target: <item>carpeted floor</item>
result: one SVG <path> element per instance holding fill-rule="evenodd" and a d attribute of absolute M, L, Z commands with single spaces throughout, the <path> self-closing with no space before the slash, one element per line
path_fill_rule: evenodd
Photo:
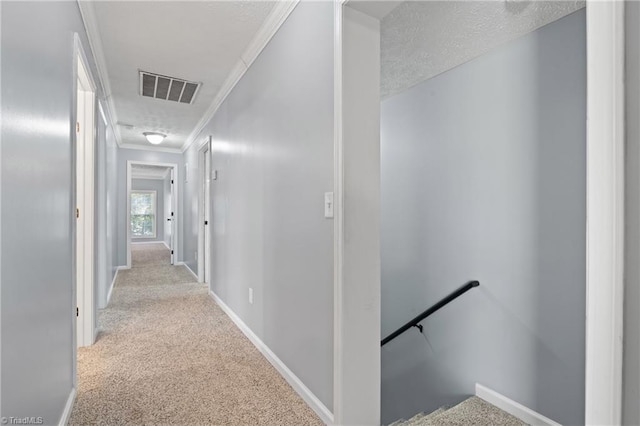
<path fill-rule="evenodd" d="M 161 244 L 132 245 L 132 270 L 120 270 L 109 306 L 99 313 L 99 332 L 97 342 L 92 346 L 78 350 L 78 393 L 69 424 L 76 425 L 174 425 L 322 425 L 321 421 L 215 303 L 209 296 L 205 286 L 197 283 L 184 266 L 170 266 L 168 250 Z"/>

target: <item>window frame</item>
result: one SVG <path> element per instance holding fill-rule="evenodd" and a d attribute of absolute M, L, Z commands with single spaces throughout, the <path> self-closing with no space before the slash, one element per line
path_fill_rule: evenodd
<path fill-rule="evenodd" d="M 135 239 L 157 239 L 157 227 L 158 209 L 157 203 L 158 205 L 157 190 L 139 190 L 131 189 L 129 197 L 129 226 L 132 240 Z M 132 214 L 131 210 L 132 202 L 132 198 L 136 194 L 152 194 L 152 203 L 153 225 L 153 236 L 139 235 L 135 235 L 135 234 L 132 228 L 132 224 L 133 218 L 138 215 Z"/>

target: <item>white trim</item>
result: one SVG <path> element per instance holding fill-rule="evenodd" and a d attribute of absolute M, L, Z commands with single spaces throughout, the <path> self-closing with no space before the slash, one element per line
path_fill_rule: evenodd
<path fill-rule="evenodd" d="M 73 141 L 73 172 L 72 191 L 74 195 L 74 208 L 79 209 L 80 216 L 74 220 L 74 255 L 73 272 L 75 276 L 75 294 L 74 303 L 80 314 L 74 318 L 74 332 L 77 338 L 74 346 L 89 346 L 94 343 L 96 333 L 95 314 L 95 288 L 96 284 L 95 275 L 96 266 L 95 259 L 95 238 L 96 234 L 95 209 L 96 194 L 95 190 L 96 126 L 98 119 L 96 115 L 97 98 L 95 80 L 79 35 L 74 32 L 74 79 L 75 87 L 74 94 L 75 110 L 72 135 Z M 83 249 L 78 250 L 79 241 Z M 77 355 L 74 354 L 74 367 Z M 76 128 L 77 122 L 79 126 L 79 132 Z M 78 110 L 79 104 L 83 110 Z"/>
<path fill-rule="evenodd" d="M 72 411 L 76 398 L 77 392 L 75 387 L 71 389 L 71 390 L 66 403 L 58 424 L 60 426 L 65 426 L 68 424 Z"/>
<path fill-rule="evenodd" d="M 173 220 L 177 221 L 181 213 L 178 211 L 179 203 L 179 187 L 178 182 L 179 174 L 178 165 L 175 163 L 164 163 L 143 161 L 131 160 L 127 160 L 126 177 L 127 190 L 126 211 L 126 241 L 127 261 L 126 268 L 130 269 L 132 265 L 131 258 L 131 248 L 132 240 L 130 222 L 131 205 L 130 204 L 130 197 L 132 190 L 132 165 L 146 165 L 161 166 L 173 168 L 174 172 L 174 186 L 172 189 L 172 207 L 174 214 Z M 174 241 L 178 242 L 179 228 L 176 223 L 172 232 L 175 233 Z M 177 249 L 175 247 L 173 260 L 177 258 Z M 153 241 L 159 243 L 163 241 Z"/>
<path fill-rule="evenodd" d="M 621 424 L 622 408 L 623 294 L 624 220 L 624 28 L 624 2 L 616 1 L 607 2 L 587 1 L 587 261 L 586 342 L 585 421 L 587 425 Z"/>
<path fill-rule="evenodd" d="M 333 415 L 330 411 L 304 384 L 250 328 L 216 295 L 213 291 L 209 290 L 209 294 L 218 305 L 263 355 L 302 398 L 315 412 L 325 424 L 333 424 Z"/>
<path fill-rule="evenodd" d="M 560 424 L 503 395 L 480 384 L 476 383 L 475 388 L 475 395 L 485 401 L 510 414 L 516 417 L 529 425 L 536 426 L 541 425 L 556 426 L 560 426 Z"/>
<path fill-rule="evenodd" d="M 276 1 L 276 3 L 271 12 L 246 49 L 241 58 L 234 66 L 227 78 L 222 85 L 216 96 L 206 111 L 183 144 L 181 152 L 185 152 L 198 137 L 200 133 L 215 114 L 221 105 L 254 61 L 259 55 L 289 16 L 299 2 L 299 0 Z"/>
<path fill-rule="evenodd" d="M 157 240 L 149 241 L 132 241 L 131 245 L 139 245 L 158 244 L 164 244 L 166 247 L 166 243 L 164 243 L 164 241 L 155 239 Z M 142 238 L 140 239 L 144 239 L 146 238 Z"/>
<path fill-rule="evenodd" d="M 334 396 L 333 409 L 336 424 L 380 424 L 380 270 L 380 191 L 379 134 L 380 106 L 379 89 L 380 45 L 379 20 L 355 9 L 335 4 L 334 15 L 334 192 Z"/>
<path fill-rule="evenodd" d="M 154 180 L 158 180 L 162 181 L 166 180 L 166 178 L 153 175 L 154 176 L 149 175 L 149 176 L 142 175 L 138 173 L 132 173 L 132 179 Z"/>
<path fill-rule="evenodd" d="M 176 262 L 175 265 L 178 266 L 184 266 L 193 276 L 196 280 L 197 281 L 198 281 L 198 277 L 196 273 L 190 268 L 188 264 L 182 261 L 180 262 Z"/>
<path fill-rule="evenodd" d="M 342 51 L 343 39 L 342 30 L 343 20 L 342 15 L 344 6 L 339 2 L 334 2 L 334 190 L 334 296 L 334 319 L 333 360 L 334 364 L 333 387 L 333 408 L 335 420 L 340 423 L 343 411 L 342 406 L 343 397 L 342 393 L 343 371 L 342 353 L 343 305 L 343 269 L 344 247 L 344 191 L 343 137 L 342 118 L 343 111 L 342 96 Z"/>
<path fill-rule="evenodd" d="M 164 241 L 160 241 L 162 242 L 162 245 L 163 243 L 165 247 L 170 250 L 171 249 L 169 245 Z"/>
<path fill-rule="evenodd" d="M 149 144 L 148 146 L 139 145 L 127 143 L 122 143 L 118 146 L 123 149 L 130 149 L 148 151 L 163 152 L 168 153 L 181 154 L 184 152 L 179 148 L 172 148 L 160 146 L 153 145 Z"/>
<path fill-rule="evenodd" d="M 197 251 L 197 270 L 198 282 L 206 282 L 206 276 L 209 271 L 209 260 L 207 255 L 210 253 L 210 248 L 207 247 L 207 240 L 206 233 L 208 228 L 204 223 L 205 220 L 210 220 L 206 216 L 208 201 L 210 206 L 210 194 L 206 194 L 207 180 L 211 178 L 207 174 L 206 166 L 207 160 L 206 156 L 209 156 L 209 167 L 210 169 L 211 144 L 212 136 L 208 136 L 203 143 L 199 146 L 198 153 L 198 184 L 197 193 L 198 207 L 197 216 L 198 220 Z"/>
<path fill-rule="evenodd" d="M 128 268 L 122 267 L 117 267 L 113 278 L 108 291 L 106 301 L 105 307 L 109 305 L 111 299 L 112 293 L 113 292 L 119 271 Z"/>
<path fill-rule="evenodd" d="M 118 121 L 114 102 L 112 97 L 109 77 L 103 47 L 93 3 L 90 1 L 83 1 L 77 0 L 77 2 L 89 43 L 89 46 L 94 58 L 99 80 L 102 88 L 104 99 L 106 103 L 106 111 L 104 111 L 111 121 L 118 146 L 122 146 L 122 139 L 119 128 L 117 124 Z"/>

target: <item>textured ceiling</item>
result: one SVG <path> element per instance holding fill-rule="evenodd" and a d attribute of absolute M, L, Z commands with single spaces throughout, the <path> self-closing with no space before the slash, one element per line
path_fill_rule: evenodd
<path fill-rule="evenodd" d="M 217 94 L 223 83 L 271 11 L 275 3 L 263 1 L 95 1 L 93 5 L 108 73 L 111 92 L 123 145 L 135 145 L 152 148 L 141 133 L 147 131 L 154 131 L 168 134 L 161 147 L 180 149 Z M 202 83 L 192 105 L 143 97 L 139 94 L 139 70 L 146 71 Z"/>
<path fill-rule="evenodd" d="M 396 7 L 381 21 L 381 96 L 385 98 L 398 93 L 416 84 L 477 57 L 499 45 L 519 37 L 584 7 L 584 1 L 543 1 L 510 0 L 506 1 L 408 1 Z"/>

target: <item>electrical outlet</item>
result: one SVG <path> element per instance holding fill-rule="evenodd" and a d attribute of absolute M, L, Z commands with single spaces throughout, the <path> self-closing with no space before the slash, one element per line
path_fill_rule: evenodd
<path fill-rule="evenodd" d="M 253 293 L 253 289 L 251 288 L 249 288 L 249 303 L 252 304 L 253 304 L 254 298 Z"/>

